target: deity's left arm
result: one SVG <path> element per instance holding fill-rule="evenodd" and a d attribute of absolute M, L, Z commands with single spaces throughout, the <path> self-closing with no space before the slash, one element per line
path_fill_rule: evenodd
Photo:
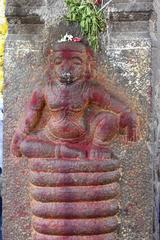
<path fill-rule="evenodd" d="M 118 97 L 109 93 L 103 86 L 96 84 L 92 89 L 91 98 L 93 103 L 106 110 L 108 110 L 114 113 L 118 114 L 119 118 L 119 129 L 121 133 L 121 130 L 127 128 L 127 140 L 132 141 L 136 141 L 137 137 L 136 129 L 137 127 L 137 114 L 133 111 L 130 108 L 125 102 Z"/>

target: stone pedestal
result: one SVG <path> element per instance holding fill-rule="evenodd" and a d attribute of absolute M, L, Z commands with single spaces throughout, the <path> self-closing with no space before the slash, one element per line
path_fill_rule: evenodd
<path fill-rule="evenodd" d="M 75 161 L 73 160 L 67 161 L 47 159 L 30 159 L 31 189 L 30 188 L 32 215 L 32 225 L 33 229 L 32 236 L 32 240 L 66 239 L 108 239 L 106 240 L 116 239 L 116 231 L 119 225 L 118 221 L 119 201 L 120 188 L 118 182 L 120 177 L 119 164 L 118 160 L 107 159 L 106 161 Z"/>

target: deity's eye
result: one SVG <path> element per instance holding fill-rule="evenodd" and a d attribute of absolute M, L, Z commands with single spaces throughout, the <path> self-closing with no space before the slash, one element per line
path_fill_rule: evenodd
<path fill-rule="evenodd" d="M 78 65 L 82 65 L 82 63 L 83 63 L 81 58 L 77 57 L 73 57 L 72 60 L 73 64 Z"/>
<path fill-rule="evenodd" d="M 62 59 L 61 57 L 56 57 L 54 60 L 54 64 L 57 65 L 61 64 L 63 60 Z"/>

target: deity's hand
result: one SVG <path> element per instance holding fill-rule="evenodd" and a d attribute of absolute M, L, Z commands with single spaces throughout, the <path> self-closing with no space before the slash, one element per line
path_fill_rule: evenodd
<path fill-rule="evenodd" d="M 26 134 L 17 131 L 14 135 L 12 140 L 11 149 L 12 152 L 14 156 L 19 157 L 23 156 L 22 155 L 22 154 L 20 150 L 20 145 L 25 138 L 26 136 Z"/>
<path fill-rule="evenodd" d="M 127 130 L 127 134 L 126 138 L 127 137 L 126 141 L 137 141 L 138 137 L 137 130 L 137 114 L 134 112 L 125 112 L 120 115 L 120 124 L 119 122 L 120 129 L 125 129 Z"/>

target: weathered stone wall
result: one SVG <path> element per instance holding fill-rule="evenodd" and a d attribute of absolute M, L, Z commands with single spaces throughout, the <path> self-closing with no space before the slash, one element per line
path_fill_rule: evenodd
<path fill-rule="evenodd" d="M 118 141 L 113 144 L 116 153 L 121 160 L 123 172 L 122 183 L 121 209 L 120 216 L 122 222 L 119 235 L 119 239 L 124 240 L 151 240 L 153 237 L 153 203 L 152 176 L 154 168 L 158 169 L 158 156 L 154 154 L 158 151 L 158 145 L 156 150 L 151 148 L 151 134 L 153 131 L 153 123 L 151 115 L 151 85 L 158 86 L 158 63 L 159 59 L 158 54 L 158 36 L 155 29 L 157 18 L 155 13 L 151 15 L 152 11 L 152 0 L 138 0 L 134 1 L 126 0 L 113 0 L 113 2 L 105 13 L 108 23 L 108 29 L 101 37 L 102 49 L 100 56 L 101 63 L 107 71 L 109 79 L 125 91 L 139 113 L 141 119 L 140 128 L 141 133 L 139 142 L 128 147 Z M 23 0 L 19 1 L 13 0 L 8 0 L 6 13 L 9 21 L 9 36 L 6 44 L 5 79 L 5 124 L 4 135 L 5 143 L 4 156 L 5 160 L 4 167 L 4 177 L 5 181 L 4 188 L 4 240 L 27 240 L 31 239 L 30 232 L 30 209 L 28 185 L 28 166 L 27 159 L 20 159 L 20 162 L 10 154 L 10 145 L 12 137 L 30 94 L 36 81 L 43 81 L 43 73 L 45 66 L 43 51 L 45 45 L 53 45 L 56 40 L 67 31 L 72 33 L 77 33 L 80 31 L 76 27 L 71 28 L 62 22 L 62 16 L 67 11 L 63 1 L 59 0 L 45 0 L 29 1 Z M 157 127 L 159 116 L 157 111 L 158 105 L 155 103 L 155 136 L 158 140 Z M 157 87 L 154 93 L 156 103 L 159 95 Z M 155 189 L 158 190 L 157 186 L 158 178 L 156 171 L 155 176 Z M 155 198 L 157 206 L 158 204 L 158 192 Z M 153 59 L 153 72 L 150 68 Z M 150 36 L 150 28 L 152 33 L 152 44 Z M 158 240 L 158 229 L 155 238 Z M 156 12 L 159 8 L 155 7 Z M 155 4 L 159 4 L 158 0 Z M 157 229 L 157 221 L 155 225 Z"/>
<path fill-rule="evenodd" d="M 149 122 L 150 117 L 145 109 L 151 110 L 149 106 L 150 91 L 151 77 L 151 42 L 149 34 L 149 25 L 148 21 L 150 17 L 151 2 L 141 2 L 137 1 L 136 3 L 117 3 L 116 5 L 119 13 L 118 15 L 113 5 L 109 10 L 108 14 L 111 18 L 108 33 L 103 38 L 103 43 L 106 47 L 107 62 L 109 73 L 115 73 L 116 85 L 122 86 L 129 94 L 131 96 L 136 98 L 140 104 L 140 107 L 143 113 L 147 113 Z M 141 142 L 141 144 L 120 153 L 123 171 L 122 184 L 122 203 L 121 219 L 122 223 L 121 226 L 120 239 L 139 239 L 137 240 L 143 239 L 147 240 L 152 239 L 152 175 L 152 163 L 149 156 L 149 151 L 146 149 L 149 143 L 149 136 L 145 136 L 145 140 Z M 141 155 L 139 151 L 141 148 Z"/>
<path fill-rule="evenodd" d="M 152 131 L 154 128 L 153 137 L 152 155 L 153 163 L 154 187 L 155 201 L 154 206 L 155 204 L 154 215 L 154 239 L 159 240 L 160 238 L 160 229 L 159 225 L 160 221 L 160 67 L 159 69 L 160 63 L 160 3 L 158 0 L 154 0 L 153 3 L 153 12 L 150 21 L 150 27 L 152 43 L 152 77 L 153 99 L 153 113 L 154 117 L 153 120 Z"/>

